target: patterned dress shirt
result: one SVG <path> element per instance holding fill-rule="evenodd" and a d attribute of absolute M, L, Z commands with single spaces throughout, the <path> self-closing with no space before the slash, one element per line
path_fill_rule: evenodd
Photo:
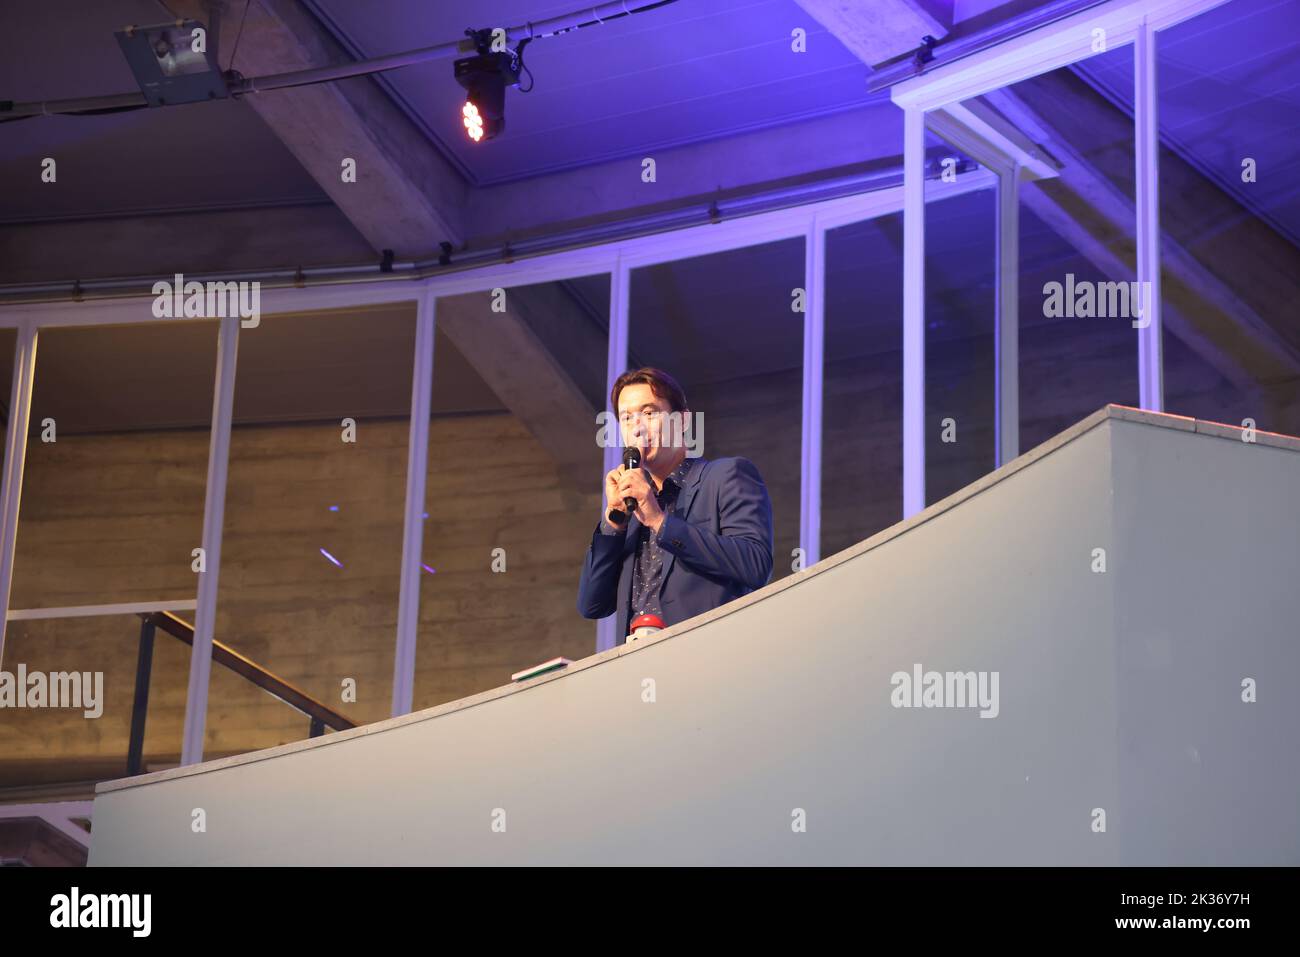
<path fill-rule="evenodd" d="M 638 523 L 638 535 L 633 570 L 632 594 L 629 623 L 642 614 L 663 615 L 659 600 L 664 568 L 663 553 L 658 541 L 658 537 L 645 526 Z M 678 494 L 693 464 L 692 460 L 688 455 L 665 479 L 662 487 L 656 494 L 660 508 L 666 515 L 674 513 Z M 619 534 L 623 531 L 602 518 L 600 528 L 606 534 Z"/>

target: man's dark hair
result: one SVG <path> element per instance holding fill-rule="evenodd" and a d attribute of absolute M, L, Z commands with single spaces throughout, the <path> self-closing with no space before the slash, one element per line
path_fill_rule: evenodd
<path fill-rule="evenodd" d="M 618 398 L 623 388 L 632 384 L 648 384 L 656 397 L 668 400 L 672 412 L 681 412 L 688 409 L 686 398 L 681 386 L 674 378 L 665 371 L 652 367 L 644 367 L 634 370 L 629 370 L 618 377 L 611 390 L 611 403 L 613 411 L 618 414 Z"/>

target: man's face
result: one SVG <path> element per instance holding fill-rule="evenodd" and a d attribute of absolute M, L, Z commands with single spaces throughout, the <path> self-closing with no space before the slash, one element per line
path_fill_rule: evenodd
<path fill-rule="evenodd" d="M 651 466 L 661 461 L 670 460 L 675 454 L 675 446 L 683 445 L 682 430 L 689 425 L 688 412 L 673 415 L 668 401 L 655 395 L 647 383 L 634 383 L 623 388 L 619 395 L 619 421 L 625 446 L 634 446 L 641 450 L 643 466 Z"/>

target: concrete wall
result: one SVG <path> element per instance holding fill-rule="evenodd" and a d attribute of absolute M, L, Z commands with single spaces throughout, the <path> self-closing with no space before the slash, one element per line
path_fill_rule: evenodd
<path fill-rule="evenodd" d="M 362 724 L 390 715 L 407 439 L 405 421 L 362 421 L 357 448 L 344 446 L 335 424 L 237 428 L 232 439 L 224 550 L 216 637 Z M 425 561 L 438 571 L 423 584 L 415 700 L 421 708 L 495 686 L 520 667 L 556 656 L 585 657 L 595 646 L 595 626 L 574 612 L 577 572 L 596 499 L 570 491 L 545 467 L 532 471 L 529 523 L 497 521 L 503 487 L 518 480 L 520 461 L 544 461 L 544 452 L 511 415 L 438 418 L 431 425 L 432 448 L 472 450 L 430 464 Z M 30 447 L 23 520 L 20 524 L 13 607 L 194 598 L 190 550 L 200 540 L 208 435 L 180 433 L 68 437 Z M 139 622 L 125 617 L 10 623 L 4 668 L 105 671 L 107 705 L 95 722 L 69 711 L 5 711 L 0 726 L 0 767 L 9 762 L 7 785 L 76 777 L 82 758 L 91 774 L 126 758 Z M 221 754 L 266 747 L 307 736 L 308 719 L 218 666 L 214 669 L 204 753 Z M 159 635 L 145 747 L 149 759 L 166 764 L 179 754 L 189 663 L 189 647 Z M 492 575 L 490 551 L 506 547 L 510 573 Z M 356 680 L 356 703 L 340 701 L 344 678 Z M 323 546 L 344 563 L 342 570 L 320 555 Z"/>
<path fill-rule="evenodd" d="M 91 864 L 1120 864 L 1300 864 L 1300 759 L 1290 738 L 1300 722 L 1300 701 L 1279 684 L 1300 667 L 1292 625 L 1300 613 L 1293 572 L 1300 567 L 1300 440 L 1249 444 L 1213 425 L 1122 410 L 1098 415 L 972 487 L 839 556 L 642 643 L 595 655 L 558 675 L 317 741 L 99 787 Z M 926 670 L 998 673 L 997 716 L 987 721 L 973 708 L 898 708 L 892 703 L 892 675 L 918 664 Z M 1259 678 L 1259 701 L 1242 702 L 1244 676 Z M 206 830 L 191 827 L 202 808 Z"/>

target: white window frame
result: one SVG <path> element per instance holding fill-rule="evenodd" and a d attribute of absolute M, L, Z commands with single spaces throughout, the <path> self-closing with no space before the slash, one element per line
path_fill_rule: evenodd
<path fill-rule="evenodd" d="M 924 199 L 921 195 L 924 125 L 929 114 L 963 108 L 970 99 L 1099 54 L 1092 46 L 1100 30 L 1107 50 L 1134 43 L 1137 276 L 1141 288 L 1150 291 L 1149 324 L 1138 331 L 1137 352 L 1141 407 L 1163 412 L 1163 376 L 1159 233 L 1156 33 L 1199 15 L 1231 0 L 1112 0 L 895 85 L 890 97 L 905 113 L 905 188 L 913 186 L 912 202 L 905 207 L 905 260 L 904 319 L 905 369 L 904 401 L 905 514 L 924 508 Z M 993 165 L 1002 179 L 998 208 L 999 257 L 998 368 L 998 465 L 1016 452 L 1017 410 L 1015 371 L 1014 273 L 1008 273 L 1018 248 L 1018 212 L 1013 194 L 1022 175 Z"/>
<path fill-rule="evenodd" d="M 789 208 L 430 277 L 263 289 L 262 313 L 309 312 L 409 301 L 418 305 L 392 714 L 409 713 L 413 690 L 436 302 L 439 297 L 602 274 L 611 276 L 606 392 L 626 366 L 630 277 L 635 268 L 800 237 L 805 240 L 805 312 L 801 462 L 800 544 L 807 566 L 819 561 L 825 262 L 826 230 L 903 211 L 904 219 L 904 518 L 924 507 L 924 202 L 988 186 L 986 175 L 965 174 L 954 184 L 932 184 L 926 197 L 923 164 L 926 113 L 951 106 L 947 136 L 964 124 L 972 137 L 999 144 L 1002 158 L 975 156 L 995 171 L 1002 188 L 999 203 L 1000 301 L 1006 305 L 1008 251 L 1014 249 L 1015 227 L 1010 208 L 1019 179 L 1034 174 L 1036 160 L 1012 135 L 1002 142 L 961 111 L 960 101 L 1091 56 L 1078 40 L 1080 29 L 1105 28 L 1111 46 L 1134 40 L 1154 51 L 1154 33 L 1228 0 L 1117 0 L 896 85 L 892 98 L 904 111 L 904 185 Z M 151 312 L 152 295 L 81 301 L 0 305 L 0 327 L 17 329 L 10 421 L 0 501 L 0 585 L 7 617 L 0 621 L 0 661 L 3 654 L 39 329 L 159 321 Z M 214 401 L 203 543 L 210 560 L 199 581 L 182 765 L 201 761 L 220 558 L 220 543 L 239 328 L 237 319 L 222 323 Z M 1145 118 L 1135 133 L 1149 172 L 1155 161 L 1154 58 L 1146 57 L 1138 71 L 1138 96 Z M 1139 234 L 1146 242 L 1145 275 L 1159 277 L 1154 178 L 1138 201 Z M 1008 345 L 1006 316 L 999 307 L 999 422 L 1014 408 L 1014 349 Z M 1156 346 L 1153 369 L 1145 372 L 1143 401 L 1160 402 L 1147 388 L 1159 369 L 1158 311 L 1150 333 Z M 612 615 L 597 625 L 597 651 L 614 646 Z M 999 431 L 999 462 L 1014 449 L 1014 432 Z M 617 465 L 618 449 L 605 449 L 605 468 Z"/>

